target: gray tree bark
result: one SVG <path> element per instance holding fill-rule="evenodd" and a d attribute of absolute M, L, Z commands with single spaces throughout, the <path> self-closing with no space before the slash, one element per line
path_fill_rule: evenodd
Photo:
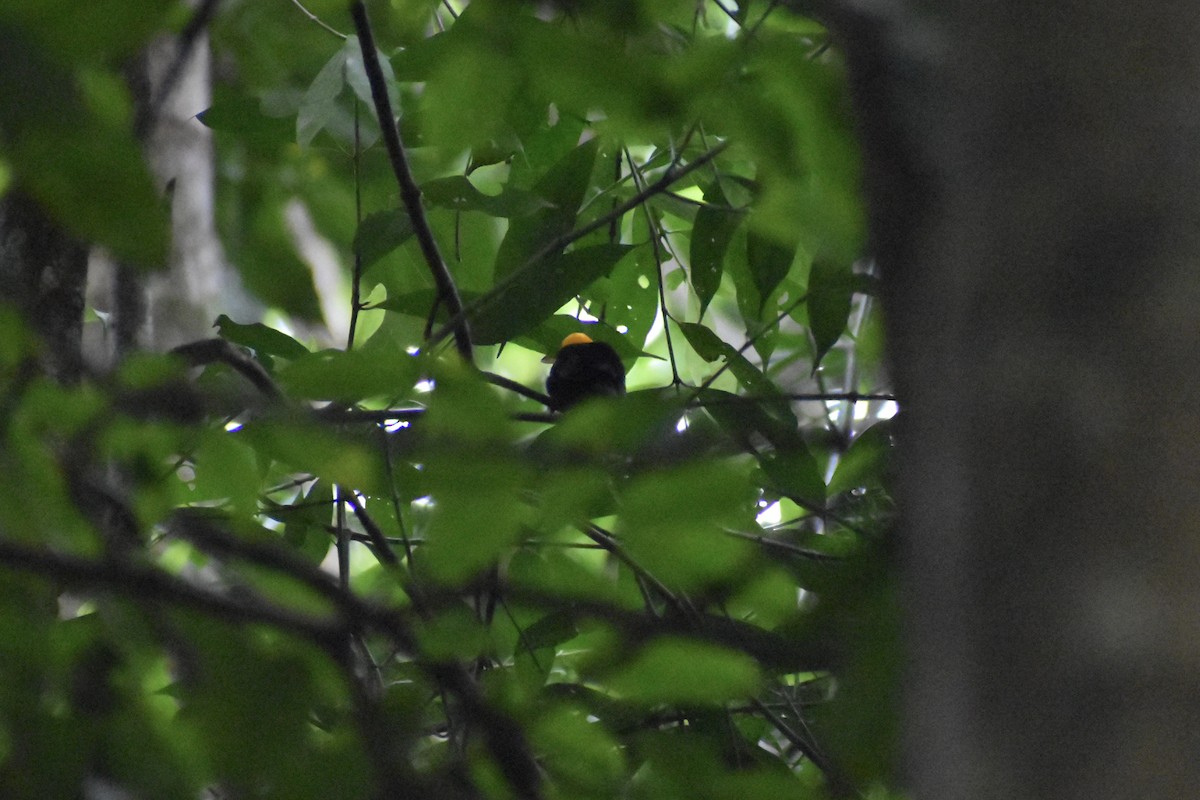
<path fill-rule="evenodd" d="M 911 655 L 906 716 L 909 778 L 917 800 L 1180 798 L 1195 796 L 1200 783 L 1200 196 L 1200 14 L 1191 0 L 1150 0 L 1137 4 L 1067 0 L 932 0 L 919 4 L 861 3 L 830 17 L 849 45 L 868 160 L 872 234 L 884 277 L 892 366 L 907 418 L 902 444 L 903 562 Z"/>
<path fill-rule="evenodd" d="M 141 276 L 103 258 L 93 259 L 90 302 L 114 315 L 115 329 L 106 342 L 91 341 L 89 351 L 98 361 L 112 361 L 126 352 L 143 347 L 162 350 L 211 336 L 213 323 L 220 311 L 235 313 L 251 308 L 256 315 L 260 306 L 246 297 L 237 274 L 226 261 L 215 225 L 215 158 L 211 132 L 195 117 L 211 105 L 211 56 L 207 33 L 199 28 L 192 39 L 163 35 L 150 43 L 130 77 L 138 108 L 137 128 L 152 172 L 172 207 L 172 241 L 170 259 L 162 271 Z"/>
<path fill-rule="evenodd" d="M 78 380 L 82 369 L 81 336 L 87 266 L 87 248 L 53 223 L 37 203 L 20 191 L 13 191 L 0 199 L 0 300 L 14 305 L 41 340 L 41 367 L 55 379 L 68 383 Z"/>

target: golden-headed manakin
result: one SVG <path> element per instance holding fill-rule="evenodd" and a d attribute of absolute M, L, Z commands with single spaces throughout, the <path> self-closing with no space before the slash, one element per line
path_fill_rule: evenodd
<path fill-rule="evenodd" d="M 564 339 L 556 356 L 546 381 L 547 393 L 550 399 L 550 409 L 563 412 L 588 397 L 621 396 L 625 394 L 625 370 L 620 358 L 612 346 L 604 342 L 594 341 L 586 334 L 577 332 L 569 335 Z"/>

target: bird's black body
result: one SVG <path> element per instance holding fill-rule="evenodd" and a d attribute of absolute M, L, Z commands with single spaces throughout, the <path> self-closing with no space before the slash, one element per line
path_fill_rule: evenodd
<path fill-rule="evenodd" d="M 564 411 L 589 397 L 621 396 L 625 394 L 625 373 L 623 364 L 616 351 L 606 342 L 585 341 L 578 343 L 565 343 L 556 356 L 546 381 L 547 393 L 550 399 L 550 408 L 557 411 Z"/>

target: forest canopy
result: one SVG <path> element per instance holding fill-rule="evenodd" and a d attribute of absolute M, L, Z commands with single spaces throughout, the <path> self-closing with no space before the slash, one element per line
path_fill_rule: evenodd
<path fill-rule="evenodd" d="M 11 243 L 34 241 L 13 208 L 35 207 L 63 238 L 110 256 L 135 282 L 161 272 L 172 257 L 172 183 L 154 177 L 142 152 L 173 84 L 129 81 L 130 66 L 154 38 L 169 34 L 174 51 L 211 50 L 211 100 L 193 114 L 211 138 L 219 245 L 258 313 L 212 308 L 212 337 L 162 351 L 151 336 L 109 368 L 53 375 L 36 290 L 8 292 L 0 305 L 0 669 L 0 787 L 3 797 L 112 796 L 194 798 L 207 789 L 229 797 L 822 797 L 860 791 L 887 798 L 894 740 L 895 619 L 887 564 L 893 401 L 884 371 L 874 265 L 866 249 L 861 169 L 841 55 L 823 26 L 773 2 L 273 2 L 73 4 L 10 0 L 0 10 L 0 171 L 4 272 L 43 287 L 50 272 Z M 582 331 L 620 358 L 627 392 L 551 412 L 542 381 L 565 336 Z M 130 324 L 111 308 L 87 306 L 87 327 Z M 312 241 L 334 255 L 334 283 L 317 278 Z"/>

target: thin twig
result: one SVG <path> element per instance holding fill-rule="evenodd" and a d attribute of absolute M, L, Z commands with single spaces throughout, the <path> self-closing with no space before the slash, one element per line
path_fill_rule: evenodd
<path fill-rule="evenodd" d="M 292 0 L 293 5 L 297 7 L 308 19 L 333 35 L 343 40 L 349 38 L 347 34 L 342 33 L 329 25 L 316 16 L 297 0 Z"/>
<path fill-rule="evenodd" d="M 469 315 L 485 307 L 513 283 L 522 277 L 548 256 L 562 251 L 571 244 L 608 225 L 612 219 L 623 215 L 664 190 L 673 183 L 715 159 L 728 146 L 728 142 L 722 142 L 682 167 L 672 164 L 660 178 L 632 197 L 590 223 L 556 238 L 544 246 L 532 256 L 518 269 L 510 273 L 487 293 L 458 314 L 452 315 L 450 320 L 429 339 L 428 346 L 435 345 L 457 329 L 458 324 Z"/>
<path fill-rule="evenodd" d="M 503 376 L 485 371 L 481 373 L 487 381 L 492 384 L 509 390 L 515 393 L 538 402 L 544 405 L 548 406 L 550 402 L 549 397 L 518 382 Z"/>
<path fill-rule="evenodd" d="M 663 261 L 659 239 L 665 236 L 646 203 L 642 203 L 642 210 L 646 217 L 655 263 L 660 308 L 663 318 L 663 330 L 672 372 L 672 386 L 681 386 L 682 381 L 678 368 L 669 325 L 674 320 L 668 310 L 666 301 L 665 278 L 663 274 Z M 623 150 L 636 186 L 639 190 L 643 188 L 642 175 L 627 148 Z"/>
<path fill-rule="evenodd" d="M 349 548 L 351 535 L 347 525 L 346 510 L 346 504 L 342 501 L 342 497 L 349 492 L 340 484 L 333 487 L 335 503 L 335 546 L 337 557 L 339 583 L 343 589 L 350 589 L 350 553 Z"/>
<path fill-rule="evenodd" d="M 634 560 L 624 549 L 612 534 L 594 523 L 587 523 L 578 529 L 629 568 L 637 578 L 648 585 L 679 614 L 686 616 L 694 612 L 689 603 L 672 592 L 664 583 Z"/>
<path fill-rule="evenodd" d="M 741 356 L 762 336 L 767 332 L 778 325 L 801 303 L 807 300 L 809 294 L 805 293 L 785 307 L 773 321 L 766 325 L 752 336 L 748 337 L 745 343 L 735 351 L 735 356 Z M 688 400 L 689 405 L 694 402 L 700 393 L 711 386 L 724 372 L 730 368 L 733 362 L 733 358 L 726 358 L 725 363 L 696 388 Z"/>
<path fill-rule="evenodd" d="M 807 548 L 773 537 L 746 533 L 741 531 L 727 530 L 727 534 L 733 537 L 756 543 L 768 550 L 777 550 L 815 561 L 845 561 L 846 557 Z"/>
<path fill-rule="evenodd" d="M 355 495 L 351 492 L 346 494 L 343 500 L 352 510 L 369 537 L 377 558 L 382 562 L 390 566 L 396 565 L 398 560 L 387 539 L 373 519 L 369 516 Z"/>
<path fill-rule="evenodd" d="M 375 604 L 341 588 L 318 568 L 283 549 L 236 539 L 213 525 L 191 528 L 192 542 L 214 548 L 227 555 L 239 556 L 279 571 L 301 581 L 335 604 L 348 625 L 328 629 L 310 624 L 307 619 L 283 610 L 266 607 L 275 616 L 262 620 L 309 636 L 328 647 L 344 641 L 347 632 L 356 632 L 365 627 L 372 628 L 389 637 L 400 650 L 413 655 L 421 652 L 408 618 L 400 611 Z M 473 679 L 461 664 L 443 662 L 431 663 L 418 659 L 416 663 L 441 687 L 457 697 L 468 718 L 479 725 L 489 748 L 518 797 L 535 800 L 541 797 L 540 774 L 530 751 L 523 731 L 515 721 L 490 706 Z M 10 547 L 0 539 L 0 564 L 7 563 Z M 159 570 L 144 569 L 139 571 L 165 577 Z M 234 604 L 235 610 L 244 612 L 243 604 Z"/>
<path fill-rule="evenodd" d="M 766 397 L 751 395 L 732 395 L 728 398 L 693 398 L 685 405 L 691 409 L 740 402 L 770 402 L 782 399 L 794 402 L 816 402 L 845 401 L 853 403 L 884 401 L 896 401 L 896 395 L 885 393 L 830 392 L 826 393 L 787 393 Z M 326 421 L 359 422 L 376 424 L 419 419 L 427 412 L 422 407 L 383 409 L 347 409 L 339 407 L 329 407 L 316 412 L 318 418 Z M 538 423 L 552 423 L 561 418 L 561 414 L 548 412 L 517 412 L 510 417 L 516 421 Z"/>
<path fill-rule="evenodd" d="M 439 296 L 454 320 L 452 329 L 458 351 L 465 361 L 473 364 L 473 355 L 469 325 L 457 287 L 441 254 L 423 206 L 421 191 L 412 173 L 393 114 L 383 73 L 379 63 L 378 52 L 364 3 L 360 0 L 356 0 L 350 8 L 359 38 L 365 71 L 369 82 L 378 120 L 391 165 L 400 189 L 401 198 L 413 226 L 413 230 L 438 289 Z"/>
<path fill-rule="evenodd" d="M 359 315 L 362 309 L 361 296 L 361 281 L 363 266 L 360 243 L 356 237 L 353 249 L 353 265 L 351 311 L 346 347 L 347 351 L 353 348 Z M 354 148 L 352 160 L 353 178 L 355 189 L 355 229 L 358 230 L 362 223 L 361 137 L 360 132 L 360 103 L 356 95 L 354 101 Z"/>
<path fill-rule="evenodd" d="M 832 781 L 836 779 L 837 775 L 828 759 L 817 747 L 815 743 L 808 740 L 792 729 L 783 718 L 761 700 L 754 698 L 751 703 L 758 712 L 765 718 L 793 745 L 824 773 L 827 779 Z"/>
<path fill-rule="evenodd" d="M 403 547 L 406 555 L 405 566 L 412 578 L 413 571 L 413 546 L 414 542 L 407 532 L 401 507 L 401 501 L 396 483 L 395 468 L 391 448 L 388 442 L 386 430 L 381 426 L 376 427 L 381 443 L 381 448 L 384 458 L 389 496 L 392 508 L 400 534 L 400 543 Z M 389 543 L 393 540 L 388 539 Z"/>
<path fill-rule="evenodd" d="M 744 401 L 763 402 L 775 401 L 781 398 L 795 402 L 840 402 L 857 403 L 887 401 L 896 402 L 896 395 L 889 393 L 830 392 L 816 392 L 812 393 L 784 393 L 768 397 L 764 397 L 752 395 L 734 395 L 728 398 L 718 398 L 696 399 L 690 403 L 688 407 L 703 407 Z"/>

